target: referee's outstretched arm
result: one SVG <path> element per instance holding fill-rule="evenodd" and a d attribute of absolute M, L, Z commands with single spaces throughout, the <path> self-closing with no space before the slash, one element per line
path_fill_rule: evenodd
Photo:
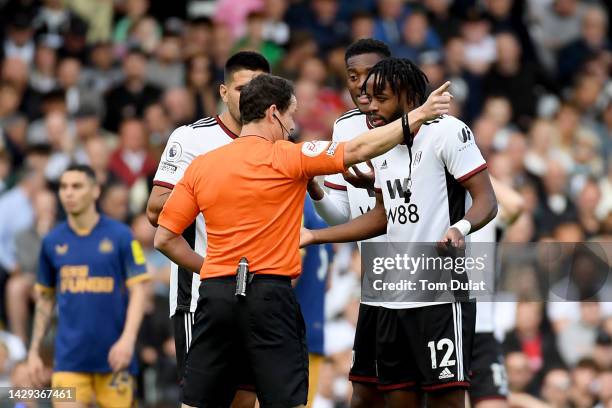
<path fill-rule="evenodd" d="M 403 117 L 383 126 L 369 131 L 345 143 L 344 162 L 346 168 L 358 163 L 364 162 L 385 153 L 404 140 L 404 126 L 402 125 Z M 448 113 L 452 99 L 452 95 L 447 91 L 451 84 L 448 80 L 446 83 L 431 93 L 425 103 L 407 114 L 408 119 L 407 124 L 411 132 L 422 124 L 437 117 Z"/>

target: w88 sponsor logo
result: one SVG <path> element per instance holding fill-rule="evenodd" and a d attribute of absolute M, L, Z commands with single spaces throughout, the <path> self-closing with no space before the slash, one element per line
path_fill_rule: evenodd
<path fill-rule="evenodd" d="M 418 212 L 418 208 L 416 204 L 411 204 L 407 205 L 399 205 L 387 211 L 387 218 L 388 222 L 394 223 L 405 224 L 408 222 L 413 223 L 417 223 L 420 218 Z"/>

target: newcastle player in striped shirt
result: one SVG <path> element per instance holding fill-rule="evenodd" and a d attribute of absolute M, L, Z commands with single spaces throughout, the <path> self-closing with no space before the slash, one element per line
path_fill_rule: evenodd
<path fill-rule="evenodd" d="M 228 110 L 220 115 L 201 119 L 189 125 L 179 127 L 170 135 L 154 178 L 154 185 L 147 204 L 147 215 L 150 222 L 156 227 L 159 215 L 174 186 L 182 177 L 185 170 L 196 157 L 229 143 L 240 133 L 241 125 L 239 106 L 240 93 L 243 87 L 256 75 L 270 72 L 269 62 L 259 53 L 243 51 L 235 54 L 225 63 L 224 82 L 220 87 L 220 95 Z M 181 379 L 184 371 L 185 358 L 190 345 L 194 314 L 197 304 L 200 278 L 196 271 L 187 271 L 173 263 L 171 267 L 170 299 L 170 314 L 174 324 L 178 374 Z M 194 223 L 184 233 L 185 238 L 195 251 L 204 256 L 206 252 L 206 235 L 204 218 L 200 214 Z M 248 398 L 255 400 L 253 395 Z"/>

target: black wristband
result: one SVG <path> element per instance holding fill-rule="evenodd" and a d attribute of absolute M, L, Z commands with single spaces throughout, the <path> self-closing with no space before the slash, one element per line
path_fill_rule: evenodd
<path fill-rule="evenodd" d="M 413 138 L 413 134 L 410 129 L 408 117 L 408 113 L 404 113 L 402 116 L 402 126 L 404 143 L 408 146 L 412 146 Z"/>

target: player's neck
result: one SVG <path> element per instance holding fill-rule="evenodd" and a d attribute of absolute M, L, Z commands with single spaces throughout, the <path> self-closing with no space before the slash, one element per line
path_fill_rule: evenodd
<path fill-rule="evenodd" d="M 100 218 L 100 214 L 96 210 L 94 205 L 91 208 L 78 215 L 68 215 L 68 223 L 72 230 L 79 235 L 86 235 L 90 233 L 96 225 Z"/>
<path fill-rule="evenodd" d="M 241 124 L 236 121 L 231 115 L 228 110 L 227 110 L 220 115 L 219 114 L 219 118 L 225 127 L 227 127 L 230 131 L 236 135 L 239 135 L 241 132 L 241 128 L 242 128 Z"/>

